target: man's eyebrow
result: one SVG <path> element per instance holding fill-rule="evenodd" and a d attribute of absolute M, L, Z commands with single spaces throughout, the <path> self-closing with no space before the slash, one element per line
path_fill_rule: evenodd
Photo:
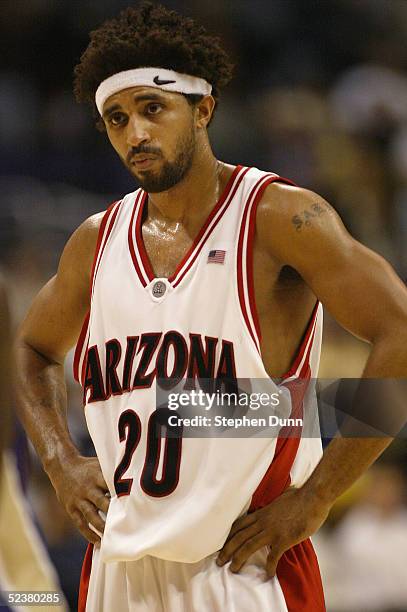
<path fill-rule="evenodd" d="M 119 104 L 114 104 L 106 109 L 103 113 L 103 118 L 107 117 L 108 116 L 113 112 L 120 109 L 121 108 Z"/>
<path fill-rule="evenodd" d="M 163 102 L 165 101 L 165 97 L 159 94 L 151 93 L 147 93 L 149 94 L 141 94 L 139 95 L 135 94 L 133 98 L 134 102 L 151 101 L 158 101 Z"/>
<path fill-rule="evenodd" d="M 134 102 L 152 101 L 165 102 L 165 97 L 161 95 L 153 93 L 149 93 L 147 94 L 141 94 L 139 95 L 135 94 L 133 98 Z M 108 117 L 112 113 L 117 110 L 121 109 L 120 104 L 116 103 L 106 109 L 103 113 L 103 118 Z"/>

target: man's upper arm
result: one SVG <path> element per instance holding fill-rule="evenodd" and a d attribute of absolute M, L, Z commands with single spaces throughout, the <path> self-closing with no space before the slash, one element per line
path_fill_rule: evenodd
<path fill-rule="evenodd" d="M 61 257 L 57 273 L 41 290 L 34 300 L 28 313 L 19 331 L 19 339 L 52 361 L 62 363 L 67 352 L 74 344 L 78 337 L 84 317 L 89 309 L 91 268 L 98 235 L 98 231 L 103 213 L 89 218 L 76 230 L 67 243 Z"/>
<path fill-rule="evenodd" d="M 380 256 L 358 242 L 348 233 L 336 212 L 324 199 L 310 191 L 276 183 L 268 188 L 259 207 L 257 219 L 257 230 L 260 243 L 281 265 L 289 265 L 297 270 L 316 295 L 342 326 L 363 339 L 373 342 L 390 329 L 394 332 L 405 328 L 407 313 L 407 290 L 390 265 Z"/>

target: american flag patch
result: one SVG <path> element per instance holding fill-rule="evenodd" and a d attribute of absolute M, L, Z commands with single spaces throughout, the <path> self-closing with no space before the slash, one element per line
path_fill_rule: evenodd
<path fill-rule="evenodd" d="M 207 263 L 216 263 L 223 264 L 225 259 L 226 251 L 222 250 L 211 250 L 208 255 Z"/>

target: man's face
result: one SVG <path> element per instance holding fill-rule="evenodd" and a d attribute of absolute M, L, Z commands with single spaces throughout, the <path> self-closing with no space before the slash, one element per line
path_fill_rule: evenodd
<path fill-rule="evenodd" d="M 126 166 L 147 192 L 156 193 L 168 190 L 182 180 L 191 167 L 195 150 L 196 136 L 193 110 L 183 95 L 164 91 L 155 88 L 138 86 L 120 91 L 107 99 L 103 108 L 103 118 L 110 142 Z"/>

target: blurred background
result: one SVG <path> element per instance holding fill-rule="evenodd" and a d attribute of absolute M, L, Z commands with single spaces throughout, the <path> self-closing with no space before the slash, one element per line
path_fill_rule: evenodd
<path fill-rule="evenodd" d="M 281 174 L 321 194 L 337 208 L 352 235 L 388 258 L 403 279 L 407 279 L 407 1 L 398 0 L 163 0 L 163 4 L 196 18 L 221 37 L 236 66 L 234 79 L 223 93 L 210 133 L 215 153 L 222 161 L 252 165 Z M 35 293 L 55 271 L 60 253 L 71 232 L 88 216 L 107 207 L 113 201 L 136 187 L 103 135 L 95 130 L 89 110 L 77 106 L 72 95 L 72 72 L 88 42 L 88 32 L 132 3 L 126 0 L 2 0 L 0 10 L 0 263 L 8 292 L 13 327 L 19 323 Z M 407 569 L 406 443 L 393 443 L 380 462 L 337 504 L 326 525 L 316 537 L 329 611 L 407 611 Z M 22 478 L 24 511 L 39 527 L 40 566 L 51 581 L 60 581 L 71 609 L 75 609 L 80 567 L 85 544 L 72 527 L 19 429 L 12 445 L 19 462 L 15 478 Z M 327 315 L 321 377 L 360 376 L 367 354 L 367 347 L 338 328 Z M 67 362 L 71 434 L 84 453 L 92 452 L 83 419 L 80 389 L 72 382 L 71 359 Z M 7 582 L 6 570 L 0 561 L 0 581 Z"/>

